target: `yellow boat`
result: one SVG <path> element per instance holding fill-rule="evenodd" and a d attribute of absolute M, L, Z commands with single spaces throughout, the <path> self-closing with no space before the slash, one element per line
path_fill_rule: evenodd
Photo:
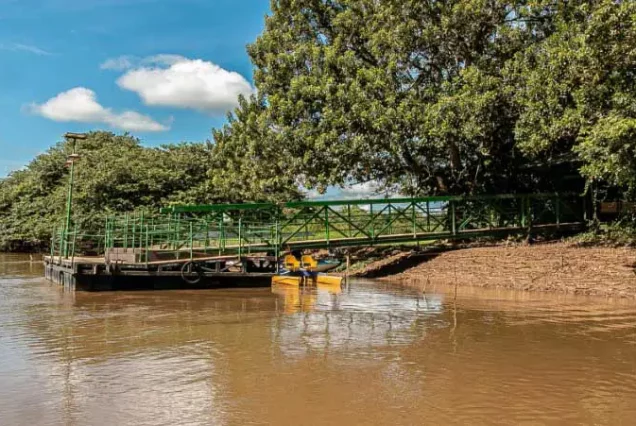
<path fill-rule="evenodd" d="M 342 284 L 342 277 L 332 276 L 322 273 L 323 267 L 318 261 L 311 256 L 306 255 L 302 256 L 300 260 L 292 255 L 287 255 L 282 262 L 287 273 L 272 277 L 272 284 L 296 286 L 307 285 L 315 285 L 338 286 Z M 334 266 L 329 269 L 333 269 Z"/>
<path fill-rule="evenodd" d="M 272 277 L 272 284 L 281 285 L 299 286 L 304 285 L 314 285 L 337 286 L 341 286 L 343 278 L 335 276 L 323 275 L 320 274 L 313 276 L 278 275 Z"/>
<path fill-rule="evenodd" d="M 282 275 L 272 276 L 272 285 L 279 285 L 300 286 L 304 278 L 300 276 Z"/>

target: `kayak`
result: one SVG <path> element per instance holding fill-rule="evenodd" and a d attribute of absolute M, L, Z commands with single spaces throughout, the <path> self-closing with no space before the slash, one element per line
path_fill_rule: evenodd
<path fill-rule="evenodd" d="M 325 285 L 340 285 L 342 281 L 341 277 L 330 276 L 324 273 L 338 267 L 342 263 L 335 259 L 325 259 L 317 260 L 308 255 L 302 256 L 300 260 L 292 255 L 287 255 L 284 259 L 278 275 L 272 277 L 272 284 L 290 285 L 297 286 L 302 284 Z"/>

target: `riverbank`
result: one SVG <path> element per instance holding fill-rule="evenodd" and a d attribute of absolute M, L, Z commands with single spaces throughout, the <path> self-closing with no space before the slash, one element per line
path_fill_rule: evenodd
<path fill-rule="evenodd" d="M 567 242 L 528 244 L 519 243 L 480 247 L 451 248 L 447 247 L 437 247 L 426 250 L 390 248 L 382 259 L 356 263 L 352 269 L 352 275 L 386 280 L 418 286 L 455 284 L 461 286 L 564 293 L 623 298 L 636 298 L 636 248 L 585 247 Z"/>

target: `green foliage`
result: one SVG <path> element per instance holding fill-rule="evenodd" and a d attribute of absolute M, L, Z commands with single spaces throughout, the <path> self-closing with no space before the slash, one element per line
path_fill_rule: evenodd
<path fill-rule="evenodd" d="M 632 247 L 636 246 L 636 228 L 633 218 L 629 218 L 612 223 L 602 227 L 596 227 L 584 233 L 572 237 L 571 241 L 577 245 L 586 246 L 595 246 L 628 247 Z"/>
<path fill-rule="evenodd" d="M 267 198 L 267 193 L 257 197 L 240 186 L 234 187 L 229 180 L 222 184 L 214 178 L 218 173 L 225 173 L 214 168 L 224 166 L 214 159 L 214 147 L 211 143 L 197 144 L 184 143 L 153 148 L 143 147 L 136 138 L 126 135 L 116 135 L 105 132 L 94 132 L 89 134 L 88 139 L 77 143 L 77 151 L 81 157 L 76 163 L 73 196 L 73 220 L 82 230 L 95 229 L 102 225 L 107 215 L 138 210 L 157 212 L 160 207 L 172 204 L 221 202 Z M 0 248 L 11 248 L 16 241 L 25 248 L 40 246 L 47 243 L 54 227 L 63 224 L 68 189 L 69 169 L 65 165 L 66 159 L 72 148 L 68 142 L 60 142 L 32 161 L 25 169 L 14 172 L 0 182 Z"/>
<path fill-rule="evenodd" d="M 215 142 L 212 166 L 213 171 L 210 175 L 210 184 L 223 199 L 232 202 L 242 202 L 248 200 L 256 202 L 267 201 L 291 201 L 302 198 L 294 174 L 289 172 L 290 163 L 297 160 L 293 157 L 286 156 L 281 146 L 284 142 L 271 127 L 271 123 L 265 112 L 266 106 L 263 100 L 253 97 L 248 100 L 242 97 L 239 100 L 239 106 L 233 115 L 229 115 L 229 123 L 222 128 L 213 132 Z"/>
<path fill-rule="evenodd" d="M 601 118 L 587 130 L 587 134 L 575 148 L 586 162 L 581 170 L 586 175 L 595 180 L 604 180 L 612 185 L 625 186 L 633 193 L 636 189 L 636 118 L 622 117 L 614 111 L 607 116 Z"/>
<path fill-rule="evenodd" d="M 600 0 L 589 2 L 576 2 L 570 5 L 569 13 L 558 13 L 554 18 L 555 31 L 544 41 L 525 50 L 507 70 L 507 74 L 514 83 L 514 101 L 520 115 L 515 128 L 519 147 L 531 157 L 552 156 L 573 151 L 582 161 L 581 173 L 589 179 L 628 188 L 632 193 L 636 188 L 636 163 L 634 156 L 636 149 L 635 129 L 636 121 L 636 88 L 635 84 L 636 54 L 636 2 L 626 1 Z"/>
<path fill-rule="evenodd" d="M 407 194 L 510 192 L 583 189 L 583 177 L 629 188 L 636 186 L 632 130 L 636 111 L 634 70 L 636 65 L 636 2 L 606 0 L 557 2 L 553 1 L 448 0 L 432 2 L 413 0 L 314 0 L 310 1 L 274 0 L 264 33 L 247 49 L 255 66 L 254 77 L 259 96 L 242 102 L 231 123 L 214 137 L 225 147 L 218 158 L 228 157 L 233 164 L 268 169 L 273 163 L 277 174 L 293 177 L 309 188 L 374 180 Z M 240 151 L 246 145 L 260 153 L 256 164 L 253 155 Z"/>
<path fill-rule="evenodd" d="M 518 190 L 529 181 L 518 169 L 520 156 L 514 142 L 514 126 L 517 112 L 513 107 L 511 91 L 503 90 L 508 84 L 504 70 L 507 64 L 527 48 L 543 40 L 553 31 L 551 17 L 559 11 L 541 2 L 486 0 L 465 0 L 425 2 L 419 0 L 385 1 L 353 0 L 304 1 L 281 0 L 272 2 L 272 15 L 266 18 L 266 30 L 248 49 L 255 66 L 254 78 L 261 98 L 244 102 L 235 114 L 239 117 L 249 114 L 258 115 L 259 132 L 247 131 L 240 117 L 223 134 L 223 144 L 237 148 L 244 145 L 244 135 L 261 135 L 260 145 L 266 157 L 269 146 L 275 146 L 270 155 L 287 160 L 279 169 L 286 175 L 295 176 L 306 186 L 313 187 L 377 180 L 388 186 L 396 185 L 406 194 L 456 193 Z"/>

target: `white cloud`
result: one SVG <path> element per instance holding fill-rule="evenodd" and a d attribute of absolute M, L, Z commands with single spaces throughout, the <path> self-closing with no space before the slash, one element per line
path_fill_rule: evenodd
<path fill-rule="evenodd" d="M 381 187 L 379 183 L 375 181 L 367 181 L 369 182 L 360 183 L 349 185 L 341 189 L 342 195 L 347 198 L 368 198 L 374 195 L 381 193 Z"/>
<path fill-rule="evenodd" d="M 138 60 L 136 64 L 116 81 L 121 88 L 137 93 L 146 105 L 155 106 L 167 106 L 194 109 L 211 113 L 223 113 L 238 105 L 238 95 L 249 95 L 255 91 L 248 81 L 238 73 L 226 70 L 211 62 L 198 59 L 191 59 L 176 55 L 162 54 Z"/>
<path fill-rule="evenodd" d="M 121 71 L 131 68 L 133 66 L 133 62 L 136 58 L 129 56 L 120 56 L 120 57 L 108 59 L 100 65 L 100 69 L 106 70 L 110 70 Z"/>
<path fill-rule="evenodd" d="M 302 182 L 298 182 L 299 189 L 304 193 L 306 198 L 313 201 L 326 201 L 348 199 L 367 199 L 388 198 L 403 197 L 396 188 L 390 187 L 388 188 L 377 181 L 374 180 L 361 183 L 350 183 L 342 187 L 336 186 L 331 186 L 327 187 L 325 192 L 321 193 L 317 189 L 307 190 L 303 187 Z"/>
<path fill-rule="evenodd" d="M 391 187 L 387 188 L 379 182 L 374 180 L 362 183 L 351 184 L 341 188 L 339 193 L 334 199 L 375 199 L 384 198 L 388 199 L 395 198 L 400 198 L 404 196 L 395 188 Z M 367 211 L 370 209 L 370 205 L 359 205 L 360 208 Z M 380 209 L 384 207 L 384 205 L 377 205 Z"/>
<path fill-rule="evenodd" d="M 103 123 L 118 129 L 129 131 L 149 132 L 168 131 L 169 127 L 155 121 L 151 118 L 134 111 L 126 111 L 117 113 L 108 108 L 103 107 L 97 100 L 95 92 L 83 87 L 77 87 L 61 93 L 42 104 L 33 104 L 28 107 L 31 112 L 55 121 L 68 122 Z"/>
<path fill-rule="evenodd" d="M 53 54 L 36 46 L 18 43 L 0 43 L 0 50 L 19 52 L 19 51 L 26 52 L 34 54 L 41 56 L 49 56 Z"/>

